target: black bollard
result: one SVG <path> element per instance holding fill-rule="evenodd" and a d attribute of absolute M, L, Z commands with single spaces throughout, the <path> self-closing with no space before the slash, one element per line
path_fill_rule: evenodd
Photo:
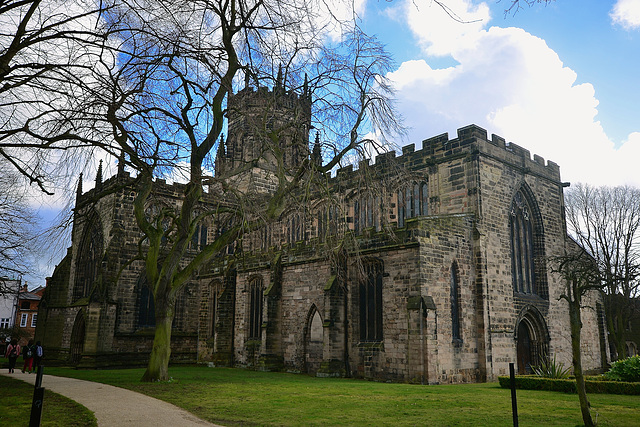
<path fill-rule="evenodd" d="M 43 370 L 43 365 L 39 365 L 37 371 L 36 379 L 35 383 L 35 387 L 41 387 L 42 382 Z"/>
<path fill-rule="evenodd" d="M 41 364 L 38 368 L 36 378 L 32 403 L 31 413 L 30 418 L 29 427 L 39 427 L 41 420 L 44 397 L 44 392 L 45 388 L 41 387 L 43 371 L 43 367 Z"/>
<path fill-rule="evenodd" d="M 518 427 L 518 423 L 517 404 L 516 395 L 515 374 L 514 363 L 509 363 L 510 376 L 511 396 L 512 403 L 513 425 L 514 427 Z"/>

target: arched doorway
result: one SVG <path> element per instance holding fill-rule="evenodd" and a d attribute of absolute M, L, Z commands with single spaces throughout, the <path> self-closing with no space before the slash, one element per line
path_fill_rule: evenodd
<path fill-rule="evenodd" d="M 78 313 L 76 317 L 72 331 L 70 345 L 70 362 L 75 365 L 79 363 L 84 349 L 85 333 L 85 319 L 84 314 L 82 308 Z"/>
<path fill-rule="evenodd" d="M 323 357 L 323 323 L 319 313 L 314 305 L 310 310 L 305 331 L 305 370 L 308 374 L 315 375 L 319 368 Z"/>
<path fill-rule="evenodd" d="M 545 320 L 539 310 L 533 306 L 527 306 L 521 312 L 516 323 L 515 333 L 517 370 L 519 374 L 531 374 L 531 366 L 535 366 L 539 364 L 542 358 L 548 356 L 549 342 L 550 340 Z"/>
<path fill-rule="evenodd" d="M 521 321 L 518 327 L 517 336 L 518 334 L 517 343 L 517 358 L 518 374 L 526 374 L 531 373 L 531 365 L 532 361 L 531 344 L 529 329 L 525 322 Z"/>

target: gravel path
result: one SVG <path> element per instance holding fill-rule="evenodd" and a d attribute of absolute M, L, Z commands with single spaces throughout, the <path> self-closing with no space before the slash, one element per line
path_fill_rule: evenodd
<path fill-rule="evenodd" d="M 99 427 L 122 426 L 153 427 L 160 425 L 164 425 L 180 427 L 203 426 L 217 426 L 195 416 L 184 410 L 166 402 L 138 393 L 121 388 L 93 382 L 49 375 L 43 375 L 42 385 L 45 389 L 45 396 L 44 405 L 46 406 L 46 391 L 50 390 L 72 399 L 94 412 Z M 17 372 L 9 375 L 3 368 L 2 375 L 22 380 L 35 385 L 36 375 Z"/>

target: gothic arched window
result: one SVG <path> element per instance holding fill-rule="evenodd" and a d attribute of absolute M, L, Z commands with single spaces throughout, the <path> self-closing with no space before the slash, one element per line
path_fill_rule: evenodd
<path fill-rule="evenodd" d="M 75 300 L 88 296 L 98 276 L 103 255 L 103 236 L 101 224 L 97 214 L 94 212 L 87 217 L 83 234 L 79 247 L 73 296 Z"/>
<path fill-rule="evenodd" d="M 359 307 L 360 329 L 360 341 L 381 341 L 383 337 L 382 310 L 382 288 L 383 266 L 382 262 L 375 260 L 364 264 L 364 275 L 359 285 Z"/>
<path fill-rule="evenodd" d="M 155 327 L 156 322 L 154 300 L 153 295 L 147 281 L 146 274 L 143 272 L 138 281 L 137 309 L 137 328 L 144 328 Z"/>
<path fill-rule="evenodd" d="M 177 293 L 176 297 L 174 313 L 174 319 L 172 325 L 172 329 L 182 331 L 186 331 L 188 327 L 188 319 L 187 315 L 188 309 L 190 290 L 190 284 L 187 284 Z"/>
<path fill-rule="evenodd" d="M 253 278 L 249 284 L 249 326 L 248 324 L 249 339 L 261 339 L 262 314 L 263 298 L 264 292 L 261 278 Z"/>
<path fill-rule="evenodd" d="M 531 195 L 526 192 L 527 186 L 516 192 L 511 205 L 509 218 L 511 251 L 512 280 L 514 292 L 522 294 L 536 294 L 544 298 L 548 298 L 544 260 L 544 251 L 542 225 L 541 218 Z"/>

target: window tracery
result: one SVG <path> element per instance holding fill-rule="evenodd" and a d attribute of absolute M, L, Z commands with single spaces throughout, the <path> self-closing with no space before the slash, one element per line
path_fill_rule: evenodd
<path fill-rule="evenodd" d="M 82 298 L 87 297 L 92 289 L 100 271 L 101 264 L 103 253 L 103 237 L 101 224 L 96 213 L 92 213 L 86 220 L 85 228 L 79 249 L 77 261 L 76 275 L 73 296 L 75 300 Z"/>
<path fill-rule="evenodd" d="M 426 182 L 415 182 L 398 189 L 397 194 L 397 221 L 398 227 L 405 227 L 405 220 L 416 217 L 428 215 L 428 186 Z"/>
<path fill-rule="evenodd" d="M 368 262 L 364 264 L 364 276 L 360 282 L 359 287 L 359 307 L 360 329 L 360 340 L 364 342 L 375 342 L 383 340 L 382 307 L 382 288 L 383 266 L 382 262 L 378 260 Z"/>
<path fill-rule="evenodd" d="M 546 273 L 544 242 L 544 236 L 541 216 L 531 192 L 525 184 L 514 195 L 509 212 L 509 220 L 511 255 L 511 267 L 514 293 L 526 295 L 536 295 L 548 300 L 548 289 Z"/>
<path fill-rule="evenodd" d="M 263 302 L 264 293 L 262 279 L 260 278 L 253 278 L 249 284 L 249 322 L 248 329 L 249 339 L 260 339 L 261 337 Z"/>

